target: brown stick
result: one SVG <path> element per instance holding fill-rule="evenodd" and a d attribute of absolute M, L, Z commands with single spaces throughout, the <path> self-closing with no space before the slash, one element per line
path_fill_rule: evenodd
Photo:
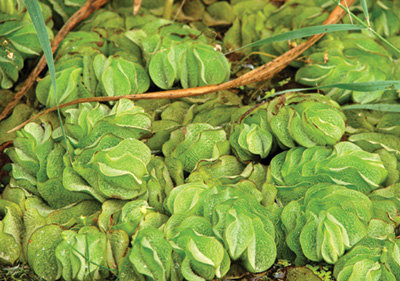
<path fill-rule="evenodd" d="M 0 147 L 0 154 L 4 152 L 3 151 L 7 148 L 12 146 L 13 142 L 12 140 L 8 141 L 7 141 L 1 144 Z"/>
<path fill-rule="evenodd" d="M 304 43 L 290 50 L 274 60 L 251 71 L 235 79 L 225 83 L 214 85 L 191 88 L 148 93 L 144 94 L 137 94 L 108 97 L 98 97 L 82 98 L 60 105 L 59 108 L 64 108 L 73 105 L 85 102 L 96 102 L 117 101 L 123 98 L 133 100 L 166 99 L 171 99 L 196 96 L 223 90 L 225 90 L 261 81 L 271 78 L 283 69 L 317 41 L 325 35 L 323 34 L 319 34 L 311 37 Z M 338 22 L 345 14 L 345 11 L 338 6 L 337 6 L 325 21 L 324 25 L 331 24 Z M 11 130 L 9 132 L 15 131 L 21 128 L 27 124 L 48 113 L 56 110 L 57 106 L 43 111 L 30 119 Z M 354 0 L 342 0 L 342 4 L 346 2 L 349 7 L 356 1 Z"/>
<path fill-rule="evenodd" d="M 133 14 L 136 15 L 138 14 L 136 13 L 138 13 L 142 3 L 142 0 L 134 0 L 133 9 Z"/>
<path fill-rule="evenodd" d="M 67 34 L 80 22 L 88 17 L 95 11 L 108 2 L 110 0 L 88 0 L 64 25 L 59 32 L 55 37 L 51 45 L 53 54 Z M 46 66 L 46 60 L 44 54 L 39 62 L 29 76 L 25 81 L 23 85 L 14 97 L 12 101 L 8 104 L 0 115 L 0 121 L 6 117 L 33 85 L 39 75 Z"/>

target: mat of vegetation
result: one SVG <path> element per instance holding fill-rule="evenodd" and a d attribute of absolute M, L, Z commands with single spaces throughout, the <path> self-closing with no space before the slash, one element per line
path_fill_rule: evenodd
<path fill-rule="evenodd" d="M 173 89 L 183 89 L 223 83 L 240 76 L 305 42 L 305 38 L 253 45 L 261 39 L 322 24 L 337 5 L 336 1 L 308 0 L 236 0 L 144 1 L 112 0 L 66 35 L 54 56 L 57 91 L 55 95 L 50 74 L 44 72 L 33 88 L 0 124 L 0 144 L 12 141 L 1 155 L 0 222 L 0 280 L 131 280 L 172 281 L 231 280 L 400 280 L 400 241 L 397 236 L 400 219 L 400 52 L 395 46 L 400 47 L 400 0 L 356 1 L 350 9 L 353 14 L 342 19 L 344 25 L 361 18 L 370 28 L 328 33 L 287 68 L 272 79 L 206 95 L 169 99 L 81 103 L 61 109 L 61 119 L 52 111 L 14 133 L 8 131 L 44 109 L 82 98 L 112 97 Z M 34 26 L 22 0 L 0 0 L 0 111 L 11 100 L 38 61 L 43 51 Z M 40 0 L 40 6 L 50 41 L 61 27 L 86 1 L 82 0 Z"/>

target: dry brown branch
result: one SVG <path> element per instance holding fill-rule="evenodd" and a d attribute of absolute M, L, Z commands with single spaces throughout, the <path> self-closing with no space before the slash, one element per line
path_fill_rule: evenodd
<path fill-rule="evenodd" d="M 142 0 L 134 0 L 133 9 L 133 14 L 136 15 L 137 15 L 138 11 L 139 12 L 142 2 Z"/>
<path fill-rule="evenodd" d="M 11 141 L 7 141 L 0 145 L 0 154 L 2 154 L 5 149 L 12 146 L 13 142 L 12 139 Z"/>
<path fill-rule="evenodd" d="M 55 37 L 51 45 L 53 54 L 56 50 L 69 31 L 71 31 L 78 23 L 87 18 L 95 11 L 108 2 L 110 0 L 88 0 L 64 25 L 59 32 Z M 14 97 L 12 101 L 8 104 L 0 115 L 0 121 L 8 116 L 8 115 L 17 104 L 22 97 L 26 94 L 33 85 L 39 75 L 46 66 L 46 60 L 44 54 L 39 62 L 33 70 L 25 81 L 23 85 Z"/>
<path fill-rule="evenodd" d="M 323 34 L 319 34 L 311 37 L 304 43 L 290 50 L 274 60 L 251 71 L 235 79 L 225 83 L 214 85 L 183 89 L 155 92 L 143 94 L 138 94 L 118 96 L 108 97 L 100 97 L 82 98 L 63 104 L 58 107 L 61 109 L 73 105 L 85 102 L 96 102 L 117 101 L 122 98 L 133 100 L 156 99 L 171 99 L 196 96 L 233 88 L 269 79 L 281 71 L 301 54 L 317 41 L 325 35 Z M 337 23 L 345 14 L 346 12 L 338 6 L 337 6 L 332 12 L 324 23 L 325 25 Z M 47 109 L 11 130 L 10 132 L 20 129 L 28 123 L 33 121 L 42 116 L 57 109 L 57 107 L 52 107 L 54 108 Z M 347 0 L 347 4 L 350 7 L 356 0 Z M 346 1 L 346 0 L 342 0 L 343 5 Z"/>

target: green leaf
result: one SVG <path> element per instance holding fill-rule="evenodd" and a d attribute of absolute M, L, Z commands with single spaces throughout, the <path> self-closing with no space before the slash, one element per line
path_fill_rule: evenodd
<path fill-rule="evenodd" d="M 288 147 L 294 147 L 296 142 L 301 145 L 307 147 L 312 147 L 316 145 L 333 145 L 340 140 L 344 133 L 346 117 L 341 111 L 339 105 L 328 97 L 317 94 L 289 94 L 288 92 L 285 96 L 273 99 L 268 106 L 268 112 L 267 119 L 270 125 L 272 132 L 282 144 Z"/>
<path fill-rule="evenodd" d="M 173 85 L 178 76 L 177 71 L 174 66 L 170 60 L 170 56 L 169 53 L 174 51 L 172 48 L 170 51 L 166 50 L 155 54 L 150 63 L 149 68 L 149 74 L 152 80 L 156 85 L 162 89 L 170 89 Z"/>
<path fill-rule="evenodd" d="M 368 24 L 369 27 L 370 25 L 370 20 L 369 15 L 368 8 L 366 0 L 360 0 L 362 7 L 363 12 L 365 16 L 366 20 Z"/>
<path fill-rule="evenodd" d="M 63 241 L 62 235 L 63 230 L 60 226 L 56 225 L 47 225 L 37 229 L 30 238 L 28 245 L 27 256 L 28 262 L 30 266 L 35 272 L 38 276 L 46 280 L 56 280 L 61 277 L 62 269 L 61 265 L 56 258 L 56 249 L 59 244 Z"/>
<path fill-rule="evenodd" d="M 182 266 L 182 276 L 188 280 L 211 280 L 216 276 L 219 278 L 223 277 L 227 272 L 229 270 L 230 264 L 229 256 L 221 243 L 215 237 L 211 236 L 202 235 L 193 231 L 193 230 L 186 228 L 175 240 L 176 245 L 173 249 L 179 252 L 183 259 Z"/>
<path fill-rule="evenodd" d="M 63 133 L 65 144 L 68 148 L 66 136 L 64 130 L 63 124 L 60 111 L 58 107 L 57 89 L 55 68 L 54 64 L 53 55 L 51 48 L 46 26 L 43 17 L 38 1 L 34 0 L 35 1 L 24 1 L 25 4 L 31 18 L 33 24 L 38 35 L 40 44 L 43 50 L 48 66 L 49 70 L 54 91 L 54 97 L 57 108 L 58 117 Z"/>
<path fill-rule="evenodd" d="M 167 240 L 173 240 L 179 236 L 181 232 L 186 229 L 190 229 L 202 235 L 211 236 L 213 235 L 213 231 L 211 223 L 203 217 L 195 215 L 184 213 L 176 213 L 171 216 L 165 226 L 164 231 Z"/>
<path fill-rule="evenodd" d="M 377 81 L 393 80 L 393 69 L 395 66 L 389 52 L 381 45 L 372 38 L 362 33 L 352 33 L 345 35 L 339 35 L 335 37 L 331 35 L 326 36 L 318 45 L 324 51 L 315 52 L 310 56 L 310 60 L 315 63 L 305 65 L 298 70 L 296 74 L 296 81 L 306 85 L 314 87 L 316 85 L 324 86 L 334 84 L 339 82 L 344 84 L 351 83 L 365 82 L 369 83 Z M 386 89 L 381 90 L 377 89 L 372 83 L 368 93 L 360 92 L 356 89 L 357 85 L 351 86 L 353 90 L 345 90 L 338 88 L 327 89 L 324 93 L 330 96 L 339 103 L 344 103 L 350 100 L 360 103 L 368 103 L 378 100 L 383 94 Z M 381 67 L 386 64 L 388 67 Z"/>
<path fill-rule="evenodd" d="M 9 45 L 2 45 L 0 48 L 0 87 L 3 89 L 8 89 L 12 87 L 14 83 L 18 80 L 19 75 L 19 71 L 24 67 L 24 61 L 22 55 L 13 47 Z"/>
<path fill-rule="evenodd" d="M 218 52 L 211 46 L 198 44 L 191 45 L 191 50 L 194 56 L 197 60 L 198 69 L 196 70 L 198 76 L 199 84 L 194 86 L 201 86 L 222 83 L 228 81 L 230 75 L 230 71 L 229 67 L 228 62 L 225 58 L 220 56 Z"/>
<path fill-rule="evenodd" d="M 22 258 L 22 240 L 21 240 L 23 229 L 22 212 L 18 205 L 12 202 L 0 198 L 0 263 L 10 265 L 15 263 L 18 259 Z"/>
<path fill-rule="evenodd" d="M 356 134 L 349 137 L 349 141 L 353 142 L 362 148 L 367 151 L 373 152 L 381 148 L 383 148 L 394 155 L 400 161 L 400 148 L 399 137 L 391 135 L 379 133 L 359 133 L 361 134 Z"/>
<path fill-rule="evenodd" d="M 199 182 L 194 182 L 175 187 L 165 201 L 165 208 L 172 214 L 178 213 L 195 214 L 202 215 L 206 197 L 205 195 L 211 193 L 216 193 L 215 189 L 209 187 L 203 183 Z"/>
<path fill-rule="evenodd" d="M 254 235 L 243 257 L 244 261 L 243 261 L 245 268 L 251 272 L 260 272 L 264 271 L 268 269 L 274 264 L 276 257 L 276 247 L 274 239 L 274 236 L 267 232 L 265 226 L 262 222 L 260 218 L 255 218 L 252 222 L 254 229 Z"/>
<path fill-rule="evenodd" d="M 97 75 L 99 80 L 103 83 L 104 90 L 106 95 L 111 96 L 127 95 L 132 94 L 142 93 L 146 91 L 150 86 L 150 82 L 148 77 L 142 66 L 136 63 L 131 62 L 120 57 L 109 57 L 105 63 L 105 65 L 101 75 Z"/>
<path fill-rule="evenodd" d="M 122 209 L 118 220 L 115 225 L 110 228 L 115 229 L 121 229 L 125 231 L 130 236 L 134 235 L 140 227 L 142 229 L 150 227 L 158 228 L 159 227 L 168 220 L 166 216 L 160 213 L 155 212 L 148 204 L 146 200 L 137 200 L 126 203 Z"/>
<path fill-rule="evenodd" d="M 388 112 L 394 112 L 399 113 L 400 111 L 400 105 L 396 104 L 355 104 L 353 105 L 345 105 L 341 108 L 344 110 L 363 109 L 370 110 L 374 110 Z M 398 85 L 400 89 L 400 81 Z M 397 85 L 397 80 L 396 82 L 396 87 Z M 390 84 L 393 85 L 395 84 Z"/>
<path fill-rule="evenodd" d="M 227 243 L 230 255 L 233 260 L 237 260 L 242 254 L 249 245 L 254 235 L 254 230 L 252 224 L 252 220 L 248 217 L 242 213 L 238 213 L 234 210 L 231 209 L 228 214 L 227 220 L 227 224 L 224 237 Z"/>
<path fill-rule="evenodd" d="M 157 281 L 155 280 L 165 281 L 169 280 L 172 264 L 172 248 L 169 243 L 165 240 L 162 232 L 155 228 L 147 228 L 140 231 L 136 237 L 132 242 L 132 250 L 129 257 L 130 261 L 138 272 L 146 276 L 150 280 Z"/>
<path fill-rule="evenodd" d="M 182 162 L 185 171 L 190 172 L 194 169 L 199 160 L 212 158 L 214 149 L 215 149 L 217 144 L 226 141 L 226 134 L 224 130 L 217 127 L 217 128 L 205 123 L 193 123 L 171 133 L 170 140 L 163 144 L 163 152 L 166 157 L 171 157 L 177 159 Z"/>
<path fill-rule="evenodd" d="M 101 204 L 97 201 L 93 200 L 86 200 L 79 203 L 70 206 L 66 208 L 57 209 L 50 213 L 46 218 L 46 224 L 56 224 L 61 225 L 67 228 L 71 226 L 77 227 L 78 226 L 84 226 L 81 220 L 81 216 L 89 218 L 87 219 L 89 222 L 90 217 L 97 217 L 98 214 L 101 208 Z"/>
<path fill-rule="evenodd" d="M 118 198 L 131 199 L 143 195 L 146 191 L 146 180 L 148 173 L 146 167 L 151 158 L 151 152 L 147 146 L 134 138 L 122 140 L 110 134 L 104 134 L 93 147 L 87 147 L 81 151 L 80 155 L 76 155 L 73 164 L 74 170 L 87 181 L 94 190 L 93 196 L 97 196 L 97 193 L 106 198 Z M 64 183 L 68 180 L 65 176 L 64 170 Z M 72 188 L 77 189 L 71 185 L 68 189 Z"/>
<path fill-rule="evenodd" d="M 6 38 L 12 43 L 15 48 L 27 58 L 37 56 L 39 56 L 42 50 L 41 46 L 38 40 L 34 25 L 29 24 L 13 32 L 8 34 Z M 46 31 L 52 38 L 53 36 L 51 29 L 46 27 Z"/>

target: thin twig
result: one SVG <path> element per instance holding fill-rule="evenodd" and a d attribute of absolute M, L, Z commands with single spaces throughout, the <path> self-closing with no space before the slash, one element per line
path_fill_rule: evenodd
<path fill-rule="evenodd" d="M 107 97 L 98 97 L 82 98 L 60 105 L 59 109 L 85 102 L 102 102 L 117 101 L 121 99 L 140 100 L 165 99 L 172 99 L 197 96 L 210 93 L 238 87 L 250 84 L 272 78 L 281 71 L 301 54 L 310 47 L 317 41 L 325 35 L 323 34 L 319 34 L 311 37 L 304 43 L 290 50 L 274 60 L 255 69 L 235 79 L 225 83 L 214 85 L 183 89 L 156 92 L 141 94 L 137 94 Z M 325 25 L 337 23 L 346 13 L 344 10 L 337 6 L 325 21 Z M 48 113 L 56 110 L 57 106 L 43 111 L 30 119 L 11 130 L 9 132 L 15 131 L 21 128 L 27 124 Z M 347 0 L 347 5 L 350 6 L 356 1 L 354 0 Z"/>
<path fill-rule="evenodd" d="M 4 152 L 3 151 L 7 148 L 12 146 L 13 145 L 13 141 L 11 140 L 9 141 L 7 141 L 1 144 L 0 147 L 0 154 Z"/>
<path fill-rule="evenodd" d="M 348 13 L 351 24 L 354 24 L 352 17 L 350 13 Z M 348 7 L 347 1 L 344 1 L 345 5 L 347 9 L 348 11 L 349 9 L 349 5 Z"/>
<path fill-rule="evenodd" d="M 139 12 L 142 2 L 142 0 L 134 0 L 133 9 L 133 15 L 137 15 L 138 11 Z"/>
<path fill-rule="evenodd" d="M 55 37 L 52 43 L 52 51 L 54 55 L 54 53 L 62 41 L 68 33 L 70 31 L 79 23 L 83 20 L 87 18 L 95 11 L 108 2 L 110 0 L 88 0 L 64 25 L 59 32 Z M 40 73 L 42 72 L 46 65 L 46 60 L 44 54 L 39 62 L 33 70 L 25 81 L 23 85 L 14 97 L 12 101 L 8 104 L 0 115 L 0 121 L 6 117 L 18 103 L 21 98 L 26 94 L 33 85 Z"/>

